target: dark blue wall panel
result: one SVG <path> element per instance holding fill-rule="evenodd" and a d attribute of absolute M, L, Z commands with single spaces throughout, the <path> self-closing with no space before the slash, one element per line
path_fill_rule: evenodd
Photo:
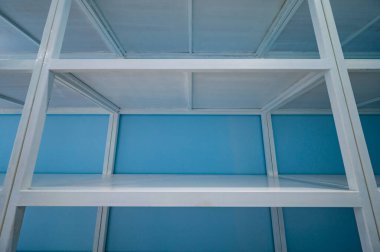
<path fill-rule="evenodd" d="M 321 252 L 357 252 L 361 251 L 361 246 L 355 220 L 353 209 L 347 208 L 284 208 L 283 210 L 285 223 L 285 228 L 288 250 L 290 252 Z"/>
<path fill-rule="evenodd" d="M 261 123 L 259 116 L 212 116 L 142 115 L 121 116 L 118 147 L 115 168 L 115 173 L 157 173 L 168 174 L 172 173 L 189 174 L 265 174 L 265 160 L 262 142 Z"/>
<path fill-rule="evenodd" d="M 274 251 L 273 241 L 271 227 L 270 212 L 268 208 L 112 208 L 110 214 L 110 218 L 107 243 L 107 251 L 111 252 L 118 251 L 203 251 L 207 252 L 218 251 L 256 251 L 261 252 L 270 251 Z"/>
<path fill-rule="evenodd" d="M 380 175 L 380 116 L 376 115 L 362 115 L 361 117 L 361 121 L 366 141 L 370 156 L 371 160 L 372 166 L 376 175 Z"/>

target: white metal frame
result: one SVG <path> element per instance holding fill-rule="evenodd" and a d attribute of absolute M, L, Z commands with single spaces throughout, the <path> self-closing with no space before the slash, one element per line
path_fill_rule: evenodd
<path fill-rule="evenodd" d="M 308 0 L 321 59 L 108 59 L 59 59 L 59 54 L 72 0 L 53 0 L 51 6 L 40 45 L 37 60 L 0 60 L 0 70 L 25 71 L 33 72 L 8 170 L 0 199 L 0 251 L 15 251 L 24 212 L 25 206 L 99 206 L 93 251 L 104 251 L 109 206 L 232 206 L 271 207 L 272 221 L 276 251 L 286 251 L 285 231 L 281 207 L 354 207 L 363 251 L 380 251 L 379 231 L 380 227 L 380 198 L 364 138 L 347 70 L 354 71 L 380 69 L 380 60 L 344 60 L 329 0 Z M 64 189 L 30 189 L 33 172 L 45 120 L 50 92 L 55 74 L 59 77 L 57 79 L 96 102 L 100 106 L 111 112 L 103 172 L 106 177 L 112 174 L 116 144 L 119 113 L 136 114 L 148 113 L 185 114 L 250 114 L 261 115 L 267 168 L 270 186 L 265 188 L 252 186 L 248 188 L 230 187 L 209 188 L 200 186 L 187 188 L 181 188 L 170 186 L 162 188 L 134 187 L 117 188 L 112 190 L 101 187 L 94 189 L 78 188 Z M 349 189 L 315 188 L 290 188 L 281 186 L 281 180 L 278 176 L 271 119 L 271 114 L 281 106 L 319 84 L 324 77 L 327 86 L 343 158 Z M 292 71 L 294 70 L 308 70 L 313 72 L 287 90 L 260 110 L 218 110 L 192 109 L 192 72 L 252 71 Z M 179 71 L 187 73 L 188 85 L 188 108 L 181 110 L 123 110 L 119 111 L 118 107 L 75 77 L 69 73 L 112 70 L 132 71 Z M 95 9 L 90 0 L 79 2 L 114 53 L 124 58 L 125 53 L 100 11 Z M 261 56 L 265 54 L 268 49 L 302 1 L 288 1 L 260 47 Z M 192 1 L 189 0 L 189 33 L 192 34 Z M 13 24 L 16 29 L 23 33 L 23 28 Z M 193 51 L 189 42 L 189 52 Z"/>

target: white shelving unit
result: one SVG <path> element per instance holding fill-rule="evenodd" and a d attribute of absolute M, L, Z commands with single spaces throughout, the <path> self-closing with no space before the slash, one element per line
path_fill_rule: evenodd
<path fill-rule="evenodd" d="M 30 40 L 23 53 L 4 42 L 7 51 L 0 51 L 0 105 L 2 114 L 22 113 L 7 173 L 0 176 L 1 193 L 0 202 L 0 251 L 15 251 L 25 207 L 36 206 L 96 206 L 98 211 L 93 251 L 105 251 L 108 208 L 116 206 L 175 207 L 270 207 L 275 251 L 287 251 L 282 207 L 345 207 L 354 208 L 363 251 L 380 251 L 380 178 L 374 174 L 358 113 L 379 114 L 380 106 L 367 106 L 378 101 L 373 95 L 372 86 L 361 88 L 361 81 L 376 83 L 380 78 L 376 74 L 371 77 L 371 73 L 380 71 L 380 61 L 375 54 L 344 54 L 342 48 L 377 22 L 376 18 L 361 26 L 355 33 L 343 31 L 346 37 L 339 40 L 335 20 L 342 22 L 345 12 L 341 15 L 334 10 L 345 7 L 327 0 L 312 0 L 260 1 L 261 5 L 253 15 L 254 28 L 249 36 L 232 38 L 216 29 L 214 38 L 207 36 L 209 27 L 202 27 L 201 20 L 196 11 L 203 10 L 200 1 L 183 1 L 187 15 L 184 24 L 185 30 L 174 30 L 169 42 L 158 40 L 146 51 L 139 53 L 146 40 L 132 25 L 145 19 L 124 20 L 122 15 L 129 7 L 117 1 L 67 0 L 52 0 L 49 8 L 50 1 L 35 2 L 30 11 L 34 24 L 24 18 L 31 3 L 0 2 L 1 27 L 13 31 L 11 39 Z M 119 119 L 119 114 L 238 115 L 261 115 L 267 175 L 152 175 L 113 174 Z M 33 174 L 44 125 L 46 113 L 74 114 L 110 114 L 103 175 L 55 174 Z M 278 173 L 271 114 L 328 114 L 333 114 L 346 175 L 283 175 Z M 291 27 L 304 24 L 305 32 L 298 39 L 300 48 L 288 38 L 297 37 Z M 307 24 L 314 26 L 318 52 L 306 47 L 313 42 L 307 29 Z M 219 40 L 225 42 L 216 52 L 208 51 Z M 295 13 L 310 10 L 311 20 Z M 175 7 L 162 3 L 161 9 L 167 9 L 170 14 Z M 291 45 L 288 51 L 280 51 L 285 45 Z M 83 17 L 91 29 L 84 28 Z M 92 39 L 94 35 L 101 37 L 100 42 Z M 234 46 L 244 48 L 245 52 L 239 52 Z M 216 19 L 216 25 L 228 25 Z M 288 32 L 289 36 L 281 37 L 283 32 Z M 123 21 L 128 22 L 129 26 L 123 27 Z M 6 85 L 7 81 L 18 85 Z M 48 13 L 46 19 L 41 13 Z"/>

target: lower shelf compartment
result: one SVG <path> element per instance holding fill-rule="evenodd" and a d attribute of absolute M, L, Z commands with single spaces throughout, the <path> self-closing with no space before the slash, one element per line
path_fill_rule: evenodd
<path fill-rule="evenodd" d="M 348 190 L 345 186 L 345 176 L 333 176 L 335 177 L 301 175 L 293 176 L 282 176 L 275 179 L 257 175 L 118 175 L 104 176 L 100 175 L 48 174 L 35 174 L 31 188 L 22 190 L 19 194 L 17 204 L 21 206 L 131 206 L 204 207 L 355 207 L 360 206 L 359 192 Z M 310 180 L 320 181 L 324 180 L 333 182 L 325 183 L 315 182 Z"/>

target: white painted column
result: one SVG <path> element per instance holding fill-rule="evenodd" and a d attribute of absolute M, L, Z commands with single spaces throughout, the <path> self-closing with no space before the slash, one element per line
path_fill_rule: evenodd
<path fill-rule="evenodd" d="M 264 148 L 265 154 L 267 175 L 270 183 L 271 179 L 279 177 L 278 176 L 277 162 L 276 158 L 274 141 L 272 124 L 271 117 L 270 113 L 265 112 L 261 116 L 262 128 Z M 278 207 L 272 207 L 271 210 L 272 230 L 274 239 L 275 251 L 287 252 L 287 248 L 285 232 L 285 228 L 282 208 Z"/>
<path fill-rule="evenodd" d="M 370 194 L 371 189 L 367 186 L 373 186 L 366 181 L 362 156 L 359 154 L 358 130 L 360 125 L 357 110 L 352 108 L 355 103 L 347 70 L 344 64 L 344 58 L 331 10 L 331 7 L 328 0 L 309 0 L 309 5 L 318 45 L 321 58 L 330 60 L 332 64 L 331 69 L 325 73 L 325 78 L 336 127 L 347 179 L 350 190 L 359 191 L 362 203 L 362 206 L 354 209 L 362 246 L 364 251 L 380 251 L 380 244 L 378 232 L 376 224 L 375 215 L 372 205 Z"/>
<path fill-rule="evenodd" d="M 24 187 L 30 187 L 38 152 L 41 138 L 54 76 L 49 70 L 47 64 L 49 59 L 58 57 L 61 49 L 63 38 L 71 4 L 71 0 L 53 0 L 50 8 L 37 58 L 31 79 L 27 96 L 20 122 L 7 173 L 0 201 L 2 206 L 0 210 L 1 231 L 0 238 L 0 251 L 15 251 L 22 222 L 24 212 L 24 208 L 15 206 L 18 192 Z"/>
<path fill-rule="evenodd" d="M 118 134 L 119 122 L 119 114 L 115 113 L 110 115 L 108 129 L 104 160 L 103 173 L 106 177 L 113 174 Z M 105 251 L 108 223 L 109 207 L 99 207 L 98 209 L 95 230 L 93 248 L 93 252 L 101 252 Z"/>

